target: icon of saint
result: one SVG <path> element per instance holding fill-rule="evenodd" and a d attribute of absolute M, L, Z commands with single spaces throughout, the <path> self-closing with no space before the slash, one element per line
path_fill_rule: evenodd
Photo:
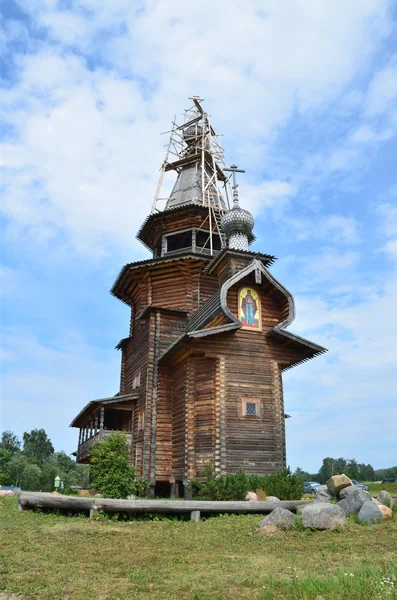
<path fill-rule="evenodd" d="M 242 310 L 245 318 L 246 325 L 256 326 L 255 319 L 255 315 L 258 309 L 256 300 L 253 298 L 252 293 L 248 288 L 246 296 L 242 300 Z"/>

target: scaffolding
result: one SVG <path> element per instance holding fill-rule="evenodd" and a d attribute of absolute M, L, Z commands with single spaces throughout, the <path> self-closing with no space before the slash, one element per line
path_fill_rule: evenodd
<path fill-rule="evenodd" d="M 202 105 L 203 99 L 198 96 L 192 96 L 193 105 L 184 111 L 183 123 L 179 125 L 174 117 L 171 131 L 167 132 L 170 136 L 167 146 L 152 207 L 152 214 L 160 211 L 159 204 L 166 201 L 165 209 L 186 204 L 197 204 L 208 208 L 208 214 L 201 227 L 205 226 L 209 231 L 207 246 L 213 255 L 213 234 L 219 235 L 222 247 L 226 245 L 225 237 L 220 228 L 220 221 L 224 212 L 230 208 L 230 200 L 232 193 L 229 178 L 225 173 L 226 166 L 223 148 L 219 140 L 219 136 L 212 127 L 209 114 L 203 110 Z M 160 197 L 165 173 L 169 171 L 177 171 L 178 177 L 170 197 Z M 220 187 L 222 187 L 223 197 Z"/>

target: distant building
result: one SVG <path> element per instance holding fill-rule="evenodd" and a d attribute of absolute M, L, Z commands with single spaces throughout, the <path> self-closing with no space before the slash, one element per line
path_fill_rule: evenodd
<path fill-rule="evenodd" d="M 174 124 L 152 211 L 136 236 L 153 253 L 150 259 L 124 265 L 111 290 L 113 295 L 131 307 L 129 336 L 121 340 L 116 347 L 121 350 L 120 390 L 116 396 L 92 401 L 76 416 L 71 425 L 80 429 L 77 462 L 88 462 L 92 445 L 113 430 L 126 432 L 131 445 L 131 460 L 150 483 L 151 494 L 185 495 L 190 479 L 202 476 L 206 463 L 211 462 L 218 474 L 234 473 L 242 466 L 247 473 L 271 473 L 286 465 L 282 372 L 326 351 L 321 347 L 285 330 L 294 318 L 294 298 L 268 271 L 275 257 L 249 250 L 254 222 L 252 215 L 239 206 L 236 179 L 237 166 L 226 170 L 222 149 L 199 98 L 193 97 L 193 107 L 185 112 L 185 122 L 179 126 Z M 177 173 L 175 185 L 166 200 L 160 197 L 163 174 L 171 170 Z M 160 210 L 161 200 L 166 202 L 164 210 Z"/>

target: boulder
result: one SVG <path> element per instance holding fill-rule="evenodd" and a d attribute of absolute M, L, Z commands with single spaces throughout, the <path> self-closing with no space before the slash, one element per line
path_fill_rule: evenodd
<path fill-rule="evenodd" d="M 345 525 L 346 517 L 345 513 L 338 505 L 319 502 L 315 502 L 304 507 L 301 512 L 303 526 L 313 529 L 323 530 L 328 529 L 334 529 Z"/>
<path fill-rule="evenodd" d="M 382 505 L 381 501 L 380 503 L 376 498 L 372 497 L 372 502 L 373 502 L 377 505 Z"/>
<path fill-rule="evenodd" d="M 339 495 L 342 489 L 352 485 L 351 480 L 344 474 L 336 475 L 331 477 L 326 483 L 329 492 L 335 496 Z"/>
<path fill-rule="evenodd" d="M 294 514 L 290 511 L 281 507 L 277 507 L 258 524 L 258 528 L 270 526 L 278 526 L 285 530 L 293 528 L 294 520 Z"/>
<path fill-rule="evenodd" d="M 16 494 L 11 490 L 2 490 L 1 488 L 0 492 L 0 496 L 4 497 L 9 496 L 13 496 Z"/>
<path fill-rule="evenodd" d="M 278 497 L 272 496 L 267 496 L 266 499 L 266 501 L 273 502 L 280 502 L 280 499 Z"/>
<path fill-rule="evenodd" d="M 379 505 L 379 509 L 381 510 L 382 514 L 382 520 L 387 520 L 392 519 L 393 515 L 393 513 L 392 509 L 388 507 L 383 505 Z"/>
<path fill-rule="evenodd" d="M 334 499 L 333 493 L 332 495 L 327 488 L 323 487 L 320 487 L 315 489 L 316 498 L 316 502 L 323 502 L 327 503 L 332 502 L 330 501 Z"/>
<path fill-rule="evenodd" d="M 336 505 L 340 506 L 347 516 L 354 513 L 358 513 L 365 501 L 366 502 L 373 502 L 369 493 L 361 489 L 354 486 L 349 486 L 341 491 L 340 497 L 343 497 Z"/>
<path fill-rule="evenodd" d="M 257 494 L 254 492 L 248 492 L 246 495 L 245 500 L 248 501 L 257 501 L 258 499 Z"/>
<path fill-rule="evenodd" d="M 339 499 L 343 499 L 355 489 L 358 489 L 353 484 L 342 489 L 339 494 Z"/>
<path fill-rule="evenodd" d="M 382 490 L 379 494 L 377 498 L 380 503 L 385 506 L 389 508 L 393 508 L 394 501 L 390 493 L 385 490 Z"/>
<path fill-rule="evenodd" d="M 362 506 L 358 514 L 358 520 L 362 522 L 366 522 L 372 524 L 378 522 L 382 519 L 382 512 L 379 506 L 374 503 L 375 502 L 370 501 L 366 501 Z"/>

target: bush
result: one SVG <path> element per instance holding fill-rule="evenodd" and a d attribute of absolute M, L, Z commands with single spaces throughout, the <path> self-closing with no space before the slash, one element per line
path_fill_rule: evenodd
<path fill-rule="evenodd" d="M 91 460 L 92 486 L 101 493 L 104 497 L 113 498 L 124 498 L 133 493 L 143 496 L 147 486 L 147 482 L 142 478 L 136 479 L 136 472 L 135 468 L 129 464 L 129 449 L 125 435 L 118 432 L 112 433 L 104 440 L 96 444 L 91 455 Z"/>
<path fill-rule="evenodd" d="M 256 474 L 248 475 L 241 468 L 237 473 L 232 475 L 216 476 L 213 466 L 207 463 L 204 473 L 206 478 L 204 482 L 196 480 L 192 481 L 193 496 L 198 499 L 203 500 L 223 501 L 236 500 L 244 500 L 248 491 L 258 491 L 262 500 L 266 496 L 275 496 L 282 500 L 287 500 L 300 499 L 303 493 L 303 480 L 298 476 L 292 474 L 289 468 L 284 468 L 280 472 L 265 476 L 261 476 Z"/>
<path fill-rule="evenodd" d="M 36 491 L 41 489 L 40 485 L 42 473 L 40 468 L 34 464 L 27 464 L 22 473 L 21 480 L 21 485 L 24 490 Z"/>

